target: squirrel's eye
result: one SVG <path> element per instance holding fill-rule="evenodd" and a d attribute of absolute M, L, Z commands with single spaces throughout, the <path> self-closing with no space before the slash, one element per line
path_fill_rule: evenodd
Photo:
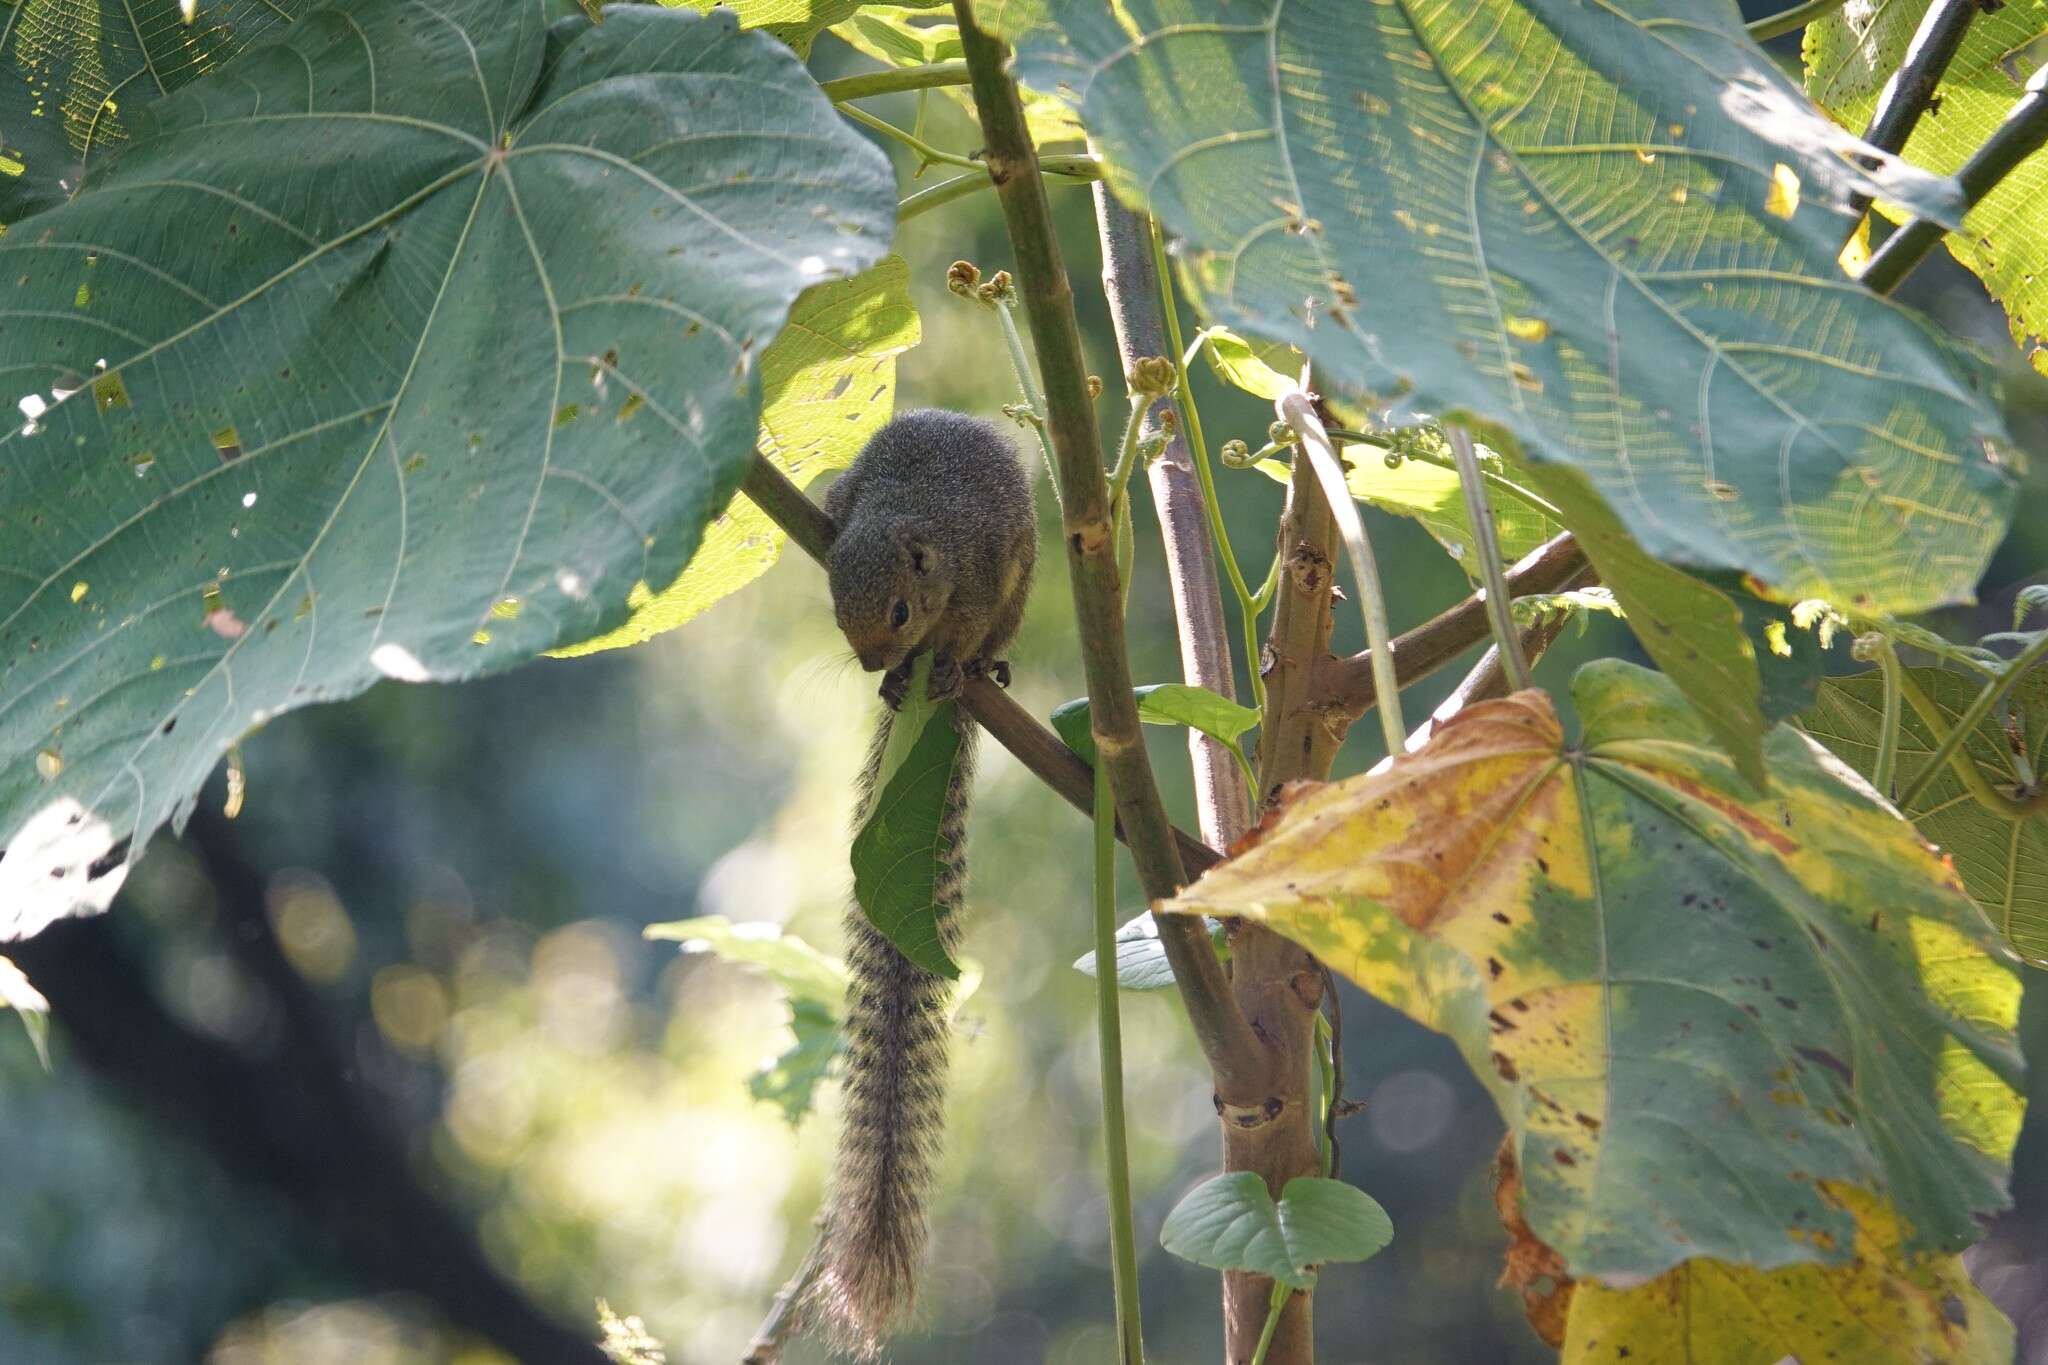
<path fill-rule="evenodd" d="M 895 602 L 892 609 L 891 618 L 892 627 L 899 629 L 908 623 L 910 612 L 907 602 L 900 599 Z"/>

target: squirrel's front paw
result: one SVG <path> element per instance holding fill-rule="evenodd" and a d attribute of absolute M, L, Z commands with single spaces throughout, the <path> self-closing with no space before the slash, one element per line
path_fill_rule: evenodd
<path fill-rule="evenodd" d="M 892 711 L 900 710 L 907 695 L 910 681 L 910 670 L 906 665 L 885 673 L 879 689 L 879 696 Z"/>
<path fill-rule="evenodd" d="M 965 675 L 970 678 L 988 678 L 1004 689 L 1009 689 L 1012 679 L 1011 668 L 1008 660 L 990 660 L 986 658 L 973 660 L 964 666 Z"/>
<path fill-rule="evenodd" d="M 928 699 L 934 703 L 958 697 L 964 685 L 963 667 L 953 659 L 946 657 L 935 657 L 930 671 L 927 688 Z"/>

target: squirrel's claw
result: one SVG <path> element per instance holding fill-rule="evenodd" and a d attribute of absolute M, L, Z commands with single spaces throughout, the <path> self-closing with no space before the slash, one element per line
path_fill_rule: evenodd
<path fill-rule="evenodd" d="M 878 694 L 891 711 L 900 710 L 908 691 L 910 677 L 908 668 L 899 667 L 885 673 Z"/>
<path fill-rule="evenodd" d="M 1006 660 L 977 659 L 968 662 L 962 669 L 967 678 L 989 678 L 1005 690 L 1010 687 L 1012 679 L 1010 663 Z"/>
<path fill-rule="evenodd" d="M 965 674 L 961 665 L 951 658 L 936 657 L 933 662 L 927 685 L 927 697 L 934 703 L 958 697 L 964 685 Z"/>

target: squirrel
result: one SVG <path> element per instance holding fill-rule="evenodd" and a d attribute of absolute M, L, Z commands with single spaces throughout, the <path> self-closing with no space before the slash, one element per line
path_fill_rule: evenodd
<path fill-rule="evenodd" d="M 864 670 L 883 671 L 881 716 L 858 787 L 856 829 L 867 820 L 875 798 L 880 762 L 919 654 L 932 654 L 927 693 L 934 702 L 957 696 L 969 677 L 986 676 L 1008 686 L 1009 665 L 999 657 L 1018 630 L 1034 567 L 1038 536 L 1030 479 L 1007 435 L 991 423 L 950 411 L 926 409 L 902 413 L 878 431 L 827 493 L 825 508 L 838 527 L 827 570 L 836 620 Z M 948 982 L 906 959 L 850 901 L 845 920 L 850 980 L 846 1012 L 845 1114 L 828 1200 L 820 1222 L 819 1271 L 809 1299 L 837 1346 L 870 1359 L 910 1312 L 928 1232 L 926 1203 L 941 1136 L 948 1036 Z M 942 850 L 934 890 L 940 942 L 953 953 L 966 874 L 964 836 L 977 728 L 957 707 L 951 713 L 961 741 L 941 820 Z"/>

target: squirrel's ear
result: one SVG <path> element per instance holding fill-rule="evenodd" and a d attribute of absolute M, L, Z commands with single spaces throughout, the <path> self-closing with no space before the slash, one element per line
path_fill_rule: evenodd
<path fill-rule="evenodd" d="M 934 571 L 938 562 L 937 551 L 908 525 L 897 529 L 897 540 L 904 560 L 917 575 L 926 576 Z"/>

